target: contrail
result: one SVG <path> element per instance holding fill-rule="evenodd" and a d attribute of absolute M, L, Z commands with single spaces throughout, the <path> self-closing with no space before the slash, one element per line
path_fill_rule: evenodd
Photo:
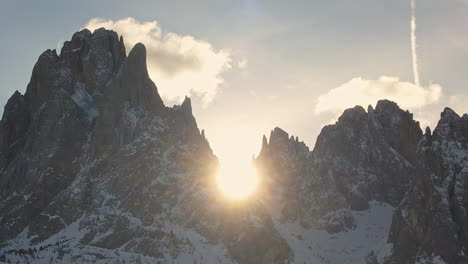
<path fill-rule="evenodd" d="M 414 79 L 414 83 L 418 86 L 420 86 L 420 82 L 418 66 L 417 57 L 417 53 L 416 32 L 416 27 L 415 6 L 415 1 L 417 0 L 410 0 L 411 2 L 411 21 L 410 25 L 411 29 L 411 46 L 412 60 L 412 64 Z"/>

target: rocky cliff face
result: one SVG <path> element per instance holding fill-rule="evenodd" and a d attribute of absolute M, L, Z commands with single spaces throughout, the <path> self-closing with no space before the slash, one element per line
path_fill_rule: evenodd
<path fill-rule="evenodd" d="M 424 135 L 409 111 L 402 111 L 395 103 L 384 100 L 378 102 L 375 109 L 370 106 L 366 112 L 360 105 L 345 111 L 336 124 L 324 127 L 317 140 L 314 150 L 308 153 L 306 147 L 277 127 L 273 132 L 268 143 L 265 137 L 262 150 L 256 162 L 262 172 L 262 176 L 274 186 L 294 186 L 293 194 L 278 200 L 280 228 L 287 229 L 283 233 L 297 258 L 302 255 L 317 256 L 317 262 L 342 263 L 362 263 L 365 259 L 370 263 L 468 263 L 466 247 L 467 235 L 467 191 L 468 147 L 467 142 L 468 114 L 460 117 L 449 108 L 445 109 L 433 134 L 428 128 Z M 299 243 L 317 244 L 321 247 L 302 247 L 299 251 L 291 226 L 295 226 L 304 239 Z M 334 234 L 334 242 L 330 243 L 327 236 L 319 237 L 316 232 Z M 282 138 L 280 145 L 278 138 Z"/>
<path fill-rule="evenodd" d="M 86 30 L 75 33 L 70 41 L 65 42 L 60 54 L 50 50 L 43 53 L 34 67 L 30 82 L 24 95 L 16 91 L 6 105 L 0 125 L 0 262 L 13 263 L 341 263 L 447 263 L 451 264 L 468 263 L 468 115 L 459 116 L 447 107 L 433 133 L 428 129 L 424 133 L 408 111 L 401 110 L 395 103 L 384 100 L 365 110 L 359 106 L 345 111 L 336 124 L 324 127 L 312 152 L 302 141 L 275 127 L 268 139 L 264 136 L 262 149 L 255 161 L 262 184 L 253 198 L 241 203 L 232 203 L 219 194 L 214 180 L 218 162 L 193 115 L 190 98 L 175 107 L 166 107 L 147 72 L 145 46 L 137 43 L 127 55 L 123 40 L 116 32 L 99 29 L 92 33 Z"/>
<path fill-rule="evenodd" d="M 221 199 L 214 184 L 217 162 L 204 135 L 199 130 L 188 98 L 179 106 L 165 107 L 155 85 L 148 76 L 146 65 L 146 51 L 143 44 L 134 45 L 127 57 L 122 37 L 113 32 L 101 28 L 92 33 L 86 29 L 74 34 L 70 41 L 65 42 L 59 55 L 50 49 L 43 53 L 34 67 L 30 82 L 24 95 L 16 92 L 7 103 L 0 125 L 0 262 L 15 263 L 231 263 L 269 263 L 286 260 L 291 256 L 286 244 L 275 231 L 267 213 L 261 211 L 261 205 L 252 204 L 248 209 L 227 206 Z"/>
<path fill-rule="evenodd" d="M 418 152 L 419 156 L 418 172 L 413 175 L 411 185 L 393 217 L 392 229 L 389 238 L 395 245 L 395 249 L 398 254 L 394 254 L 393 258 L 397 262 L 421 258 L 429 259 L 434 255 L 439 256 L 448 263 L 467 263 L 467 224 L 468 186 L 466 182 L 468 178 L 468 149 L 467 140 L 468 114 L 460 118 L 452 109 L 446 108 L 441 115 L 441 118 L 433 134 L 428 130 L 419 144 Z"/>

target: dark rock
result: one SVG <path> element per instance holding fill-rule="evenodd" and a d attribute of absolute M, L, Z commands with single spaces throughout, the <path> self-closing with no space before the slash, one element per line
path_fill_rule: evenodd
<path fill-rule="evenodd" d="M 468 261 L 466 257 L 468 221 L 467 209 L 468 201 L 468 146 L 467 142 L 468 115 L 461 117 L 449 108 L 445 109 L 433 134 L 428 127 L 424 135 L 410 112 L 401 110 L 396 103 L 381 99 L 374 110 L 370 105 L 367 114 L 360 105 L 345 111 L 336 124 L 324 127 L 318 137 L 314 150 L 301 156 L 299 164 L 297 154 L 289 149 L 287 142 L 288 134 L 279 128 L 272 132 L 269 144 L 263 138 L 261 155 L 255 161 L 262 175 L 271 186 L 296 186 L 290 194 L 280 196 L 279 205 L 283 213 L 283 221 L 292 223 L 298 220 L 305 226 L 323 229 L 330 233 L 337 234 L 354 228 L 354 211 L 374 210 L 368 205 L 375 200 L 396 207 L 387 241 L 393 243 L 393 253 L 385 259 L 385 263 L 416 263 L 416 261 L 430 261 L 440 257 L 446 263 L 464 263 Z M 277 196 L 278 187 L 271 187 Z"/>
<path fill-rule="evenodd" d="M 14 258 L 16 263 L 31 263 L 31 258 L 13 253 L 25 250 L 21 245 L 31 245 L 43 249 L 33 257 L 35 261 L 50 262 L 56 259 L 68 263 L 124 262 L 141 263 L 149 258 L 151 263 L 168 262 L 179 256 L 190 256 L 194 262 L 205 252 L 216 254 L 207 262 L 236 261 L 247 263 L 282 263 L 291 259 L 290 249 L 275 229 L 262 204 L 252 203 L 252 210 L 226 208 L 215 190 L 214 177 L 218 164 L 203 131 L 199 130 L 193 114 L 190 98 L 186 97 L 182 105 L 170 108 L 165 106 L 155 85 L 149 77 L 146 66 L 146 48 L 139 42 L 126 57 L 122 38 L 115 32 L 100 28 L 92 33 L 86 29 L 74 34 L 71 40 L 64 43 L 60 56 L 50 50 L 43 53 L 36 64 L 25 95 L 15 92 L 6 105 L 0 126 L 0 254 L 7 262 Z M 193 247 L 203 245 L 203 249 Z M 126 251 L 121 256 L 119 250 Z"/>

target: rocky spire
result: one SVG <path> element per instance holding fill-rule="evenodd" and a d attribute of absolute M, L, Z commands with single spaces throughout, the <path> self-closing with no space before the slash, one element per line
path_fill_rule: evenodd
<path fill-rule="evenodd" d="M 146 47 L 141 43 L 137 43 L 130 52 L 127 58 L 124 62 L 117 78 L 116 89 L 119 89 L 124 100 L 128 100 L 132 106 L 140 106 L 153 111 L 160 111 L 165 107 L 155 85 L 149 77 L 147 69 L 146 58 Z"/>
<path fill-rule="evenodd" d="M 60 56 L 53 50 L 48 50 L 40 56 L 35 66 L 25 96 L 16 91 L 6 105 L 0 127 L 0 211 L 0 262 L 4 258 L 3 249 L 9 239 L 13 239 L 23 230 L 28 229 L 28 239 L 41 242 L 89 214 L 99 214 L 103 195 L 110 195 L 124 212 L 149 223 L 162 212 L 158 209 L 173 207 L 164 205 L 160 195 L 145 206 L 137 206 L 157 193 L 149 190 L 165 175 L 172 178 L 164 189 L 173 194 L 180 185 L 174 175 L 183 175 L 189 186 L 216 166 L 216 161 L 203 132 L 201 136 L 192 113 L 190 99 L 186 99 L 182 105 L 173 108 L 165 107 L 155 85 L 148 75 L 145 45 L 137 43 L 127 57 L 122 38 L 116 32 L 99 28 L 92 33 L 86 29 L 74 34 L 71 40 L 64 43 Z M 115 227 L 114 223 L 103 223 L 117 219 L 112 217 L 101 217 L 103 229 Z M 129 230 L 124 224 L 116 235 L 135 233 L 142 229 Z M 87 219 L 79 232 L 94 232 L 95 225 L 88 230 Z M 119 238 L 111 237 L 110 241 L 129 241 L 133 238 L 125 235 Z M 84 239 L 79 243 L 90 244 L 91 240 Z M 57 215 L 51 219 L 45 215 Z M 119 223 L 128 222 L 124 218 Z"/>
<path fill-rule="evenodd" d="M 268 143 L 267 139 L 265 135 L 263 135 L 262 140 L 262 149 L 266 149 L 268 147 Z"/>
<path fill-rule="evenodd" d="M 27 111 L 24 96 L 20 92 L 16 91 L 8 101 L 4 108 L 2 119 L 0 123 L 0 151 L 5 151 L 8 146 L 13 143 L 19 138 L 24 135 L 28 127 L 30 121 L 30 117 Z"/>
<path fill-rule="evenodd" d="M 366 114 L 366 113 L 363 107 L 359 106 L 355 106 L 354 108 L 350 108 L 345 110 L 341 116 L 339 117 L 338 122 L 347 123 L 345 122 L 350 122 L 354 123 L 358 122 L 364 118 L 365 118 Z"/>
<path fill-rule="evenodd" d="M 379 100 L 374 113 L 376 118 L 382 127 L 382 131 L 386 141 L 402 155 L 411 162 L 416 160 L 417 145 L 422 136 L 422 131 L 420 127 L 419 122 L 413 119 L 413 114 L 408 111 L 403 110 L 394 102 L 387 100 Z"/>
<path fill-rule="evenodd" d="M 191 99 L 189 97 L 185 96 L 183 103 L 181 105 L 181 109 L 184 114 L 184 115 L 188 116 L 192 116 L 192 112 Z"/>
<path fill-rule="evenodd" d="M 275 127 L 270 133 L 269 144 L 270 148 L 274 149 L 277 148 L 281 148 L 286 149 L 289 141 L 289 134 L 282 129 L 278 127 Z"/>
<path fill-rule="evenodd" d="M 71 40 L 64 42 L 59 57 L 55 50 L 46 50 L 39 58 L 33 69 L 33 72 L 25 94 L 27 105 L 31 114 L 35 113 L 42 104 L 55 96 L 60 90 L 72 94 L 79 88 L 89 94 L 93 94 L 96 90 L 103 91 L 106 85 L 117 73 L 126 57 L 123 39 L 118 37 L 116 32 L 102 28 L 95 30 L 93 34 L 89 30 L 84 29 L 74 34 Z"/>
<path fill-rule="evenodd" d="M 465 114 L 461 117 L 454 111 L 450 108 L 446 107 L 442 113 L 441 112 L 441 117 L 433 133 L 433 139 L 440 142 L 448 140 L 456 140 L 460 142 L 464 142 L 468 143 L 468 115 Z"/>
<path fill-rule="evenodd" d="M 260 152 L 258 156 L 259 157 L 263 157 L 267 155 L 268 149 L 268 141 L 266 135 L 263 135 L 262 140 L 262 144 Z"/>

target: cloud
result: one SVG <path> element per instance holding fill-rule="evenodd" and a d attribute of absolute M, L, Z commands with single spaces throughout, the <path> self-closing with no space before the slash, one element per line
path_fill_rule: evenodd
<path fill-rule="evenodd" d="M 92 31 L 101 27 L 114 30 L 123 36 L 127 51 L 139 42 L 145 44 L 147 51 L 147 62 L 149 74 L 151 78 L 156 84 L 162 97 L 167 100 L 180 102 L 186 95 L 194 95 L 202 97 L 204 106 L 206 106 L 214 99 L 220 86 L 224 81 L 221 73 L 231 69 L 231 53 L 227 50 L 217 50 L 208 42 L 200 40 L 188 35 L 181 35 L 170 32 L 163 32 L 157 21 L 141 22 L 133 18 L 130 17 L 118 20 L 105 20 L 101 18 L 93 18 L 84 26 Z"/>
<path fill-rule="evenodd" d="M 247 67 L 248 65 L 248 60 L 245 58 L 241 59 L 240 61 L 238 61 L 237 65 L 239 69 L 243 69 Z"/>
<path fill-rule="evenodd" d="M 376 80 L 367 80 L 360 77 L 354 78 L 347 82 L 319 96 L 315 110 L 316 114 L 328 111 L 339 112 L 347 108 L 353 107 L 356 105 L 366 106 L 370 104 L 374 104 L 381 99 L 388 99 L 397 102 L 403 109 L 417 109 L 427 105 L 435 103 L 440 99 L 442 92 L 442 87 L 437 84 L 432 84 L 427 87 L 423 87 L 409 82 L 401 82 L 398 77 L 382 76 Z"/>

